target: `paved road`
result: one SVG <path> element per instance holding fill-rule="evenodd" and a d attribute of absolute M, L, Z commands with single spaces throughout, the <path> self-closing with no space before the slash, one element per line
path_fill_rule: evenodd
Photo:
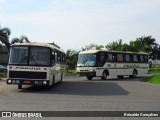
<path fill-rule="evenodd" d="M 77 76 L 72 77 L 70 76 L 65 78 L 62 84 L 56 84 L 53 88 L 49 89 L 41 87 L 23 86 L 26 88 L 20 90 L 14 85 L 6 85 L 4 81 L 0 81 L 0 110 L 3 111 L 31 111 L 29 110 L 36 111 L 36 110 L 43 111 L 135 111 L 144 111 L 148 110 L 153 111 L 160 111 L 160 85 L 146 83 L 139 80 L 143 78 L 130 79 L 128 78 L 123 79 L 111 78 L 105 81 L 103 81 L 97 78 L 89 82 L 85 77 L 75 77 Z M 56 118 L 59 119 L 61 118 Z M 105 118 L 100 118 L 103 119 Z M 114 119 L 116 118 L 111 118 Z"/>

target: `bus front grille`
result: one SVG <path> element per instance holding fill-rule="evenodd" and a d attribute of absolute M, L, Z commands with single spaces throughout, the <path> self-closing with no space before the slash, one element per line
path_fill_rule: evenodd
<path fill-rule="evenodd" d="M 22 78 L 35 79 L 46 79 L 47 77 L 47 73 L 45 72 L 36 72 L 22 71 L 9 71 L 9 78 Z"/>

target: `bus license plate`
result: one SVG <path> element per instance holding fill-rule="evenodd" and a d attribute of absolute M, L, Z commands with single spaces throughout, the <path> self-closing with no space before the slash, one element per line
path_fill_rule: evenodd
<path fill-rule="evenodd" d="M 25 84 L 30 84 L 32 82 L 30 81 L 26 80 L 22 82 Z"/>

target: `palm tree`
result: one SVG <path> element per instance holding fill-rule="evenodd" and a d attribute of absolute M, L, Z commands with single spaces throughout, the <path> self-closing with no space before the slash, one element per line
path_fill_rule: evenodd
<path fill-rule="evenodd" d="M 122 51 L 123 47 L 122 39 L 121 39 L 117 41 L 112 41 L 114 42 L 107 44 L 109 45 L 104 46 L 110 51 Z"/>
<path fill-rule="evenodd" d="M 152 47 L 153 49 L 154 45 L 158 44 L 156 42 L 155 44 L 155 39 L 151 37 L 153 36 L 149 36 L 145 37 L 147 36 L 143 36 L 141 37 L 136 39 L 137 43 L 138 41 L 140 51 L 147 52 L 148 53 L 152 52 Z"/>
<path fill-rule="evenodd" d="M 102 45 L 97 45 L 95 46 L 96 50 L 100 50 L 105 47 Z"/>
<path fill-rule="evenodd" d="M 89 50 L 90 50 L 96 47 L 96 45 L 92 43 L 92 44 L 87 45 L 83 48 L 82 46 L 82 51 Z"/>
<path fill-rule="evenodd" d="M 9 52 L 10 48 L 9 35 L 11 34 L 11 30 L 8 28 L 0 28 L 0 40 L 4 45 L 5 43 L 5 45 L 7 48 Z"/>
<path fill-rule="evenodd" d="M 28 38 L 29 37 L 27 37 L 23 35 L 19 38 L 13 38 L 10 43 L 9 38 L 9 37 L 11 33 L 11 30 L 10 29 L 6 27 L 7 28 L 0 28 L 0 40 L 4 45 L 5 43 L 6 48 L 7 46 L 8 52 L 10 49 L 10 45 L 15 43 L 19 43 L 30 42 Z"/>
<path fill-rule="evenodd" d="M 130 41 L 129 47 L 130 51 L 134 52 L 138 52 L 142 51 L 142 47 L 140 41 L 136 40 L 134 41 Z"/>
<path fill-rule="evenodd" d="M 66 53 L 66 61 L 67 65 L 69 65 L 71 64 L 75 66 L 77 64 L 78 54 L 78 53 L 80 53 L 75 50 L 68 49 Z M 68 66 L 68 67 L 69 67 L 70 66 Z M 68 71 L 68 68 L 67 69 Z"/>
<path fill-rule="evenodd" d="M 29 37 L 27 37 L 23 35 L 19 38 L 14 38 L 11 40 L 11 44 L 17 43 L 21 43 L 28 42 L 26 43 L 30 42 L 28 38 Z"/>

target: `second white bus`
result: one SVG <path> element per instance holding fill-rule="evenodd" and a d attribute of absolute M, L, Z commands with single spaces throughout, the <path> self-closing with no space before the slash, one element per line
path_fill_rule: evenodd
<path fill-rule="evenodd" d="M 138 53 L 132 52 L 121 52 L 115 51 L 97 50 L 86 50 L 88 51 L 83 51 L 79 53 L 78 57 L 77 68 L 77 75 L 80 76 L 86 76 L 88 80 L 92 80 L 93 77 L 101 77 L 102 80 L 106 80 L 107 78 L 107 76 L 116 76 L 119 78 L 123 78 L 124 76 L 128 76 L 132 78 L 136 77 L 137 75 L 141 75 L 147 73 L 148 73 L 149 64 L 148 63 L 148 55 L 147 53 L 139 52 Z"/>

